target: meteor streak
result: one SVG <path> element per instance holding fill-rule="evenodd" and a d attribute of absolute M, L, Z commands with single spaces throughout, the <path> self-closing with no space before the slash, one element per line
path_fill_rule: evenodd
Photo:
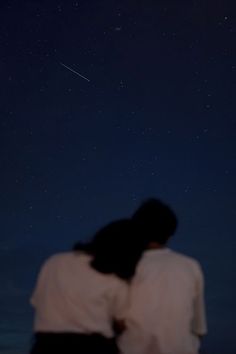
<path fill-rule="evenodd" d="M 61 62 L 60 61 L 60 65 L 64 66 L 64 67 L 77 75 L 86 80 L 89 82 L 90 82 L 90 80 L 81 74 L 74 70 L 68 66 Z"/>

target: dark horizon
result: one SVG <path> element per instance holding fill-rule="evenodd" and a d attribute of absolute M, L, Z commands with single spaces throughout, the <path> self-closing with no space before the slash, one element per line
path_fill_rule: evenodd
<path fill-rule="evenodd" d="M 235 5 L 228 1 L 180 0 L 140 1 L 136 0 L 118 1 L 27 0 L 23 2 L 7 0 L 0 4 L 1 51 L 0 68 L 2 82 L 0 131 L 1 153 L 1 198 L 0 277 L 2 286 L 0 292 L 0 353 L 5 354 L 20 354 L 29 348 L 32 323 L 32 311 L 29 305 L 29 298 L 40 264 L 52 253 L 70 249 L 75 241 L 90 238 L 97 228 L 112 220 L 131 215 L 144 198 L 157 197 L 171 205 L 176 212 L 180 222 L 177 232 L 170 246 L 198 259 L 202 265 L 206 280 L 207 313 L 209 332 L 203 343 L 203 354 L 235 354 L 234 319 L 236 288 L 234 280 L 235 268 L 235 230 L 236 131 L 235 87 L 236 55 L 235 36 L 236 30 Z"/>

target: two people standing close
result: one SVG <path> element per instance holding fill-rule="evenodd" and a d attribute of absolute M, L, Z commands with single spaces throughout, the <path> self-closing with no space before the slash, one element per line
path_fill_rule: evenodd
<path fill-rule="evenodd" d="M 46 261 L 41 270 L 31 300 L 35 310 L 34 343 L 30 354 L 63 353 L 93 354 L 97 353 L 110 354 L 195 354 L 199 353 L 200 339 L 206 332 L 206 324 L 204 304 L 204 281 L 200 265 L 196 260 L 166 248 L 169 239 L 175 232 L 178 223 L 175 214 L 170 207 L 157 199 L 150 199 L 143 203 L 130 219 L 115 221 L 98 231 L 89 244 L 77 244 L 73 251 L 53 256 Z"/>

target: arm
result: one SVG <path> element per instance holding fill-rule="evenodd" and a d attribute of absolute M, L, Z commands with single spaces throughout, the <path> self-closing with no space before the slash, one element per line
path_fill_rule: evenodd
<path fill-rule="evenodd" d="M 37 279 L 36 284 L 30 299 L 30 302 L 33 307 L 36 307 L 44 291 L 45 287 L 46 279 L 47 279 L 48 267 L 49 260 L 47 260 L 42 266 L 39 272 Z"/>
<path fill-rule="evenodd" d="M 206 318 L 205 310 L 204 291 L 204 278 L 203 273 L 200 267 L 200 265 L 198 268 L 196 286 L 196 293 L 193 306 L 193 324 L 192 329 L 194 333 L 195 334 L 201 338 L 201 337 L 207 333 L 207 329 Z"/>

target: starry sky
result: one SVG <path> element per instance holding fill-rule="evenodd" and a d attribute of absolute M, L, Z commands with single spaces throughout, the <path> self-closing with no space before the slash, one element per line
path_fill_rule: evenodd
<path fill-rule="evenodd" d="M 236 206 L 235 184 L 236 172 L 236 105 L 233 97 L 235 92 L 236 52 L 235 38 L 236 32 L 235 5 L 227 0 L 77 0 L 34 0 L 28 1 L 7 0 L 0 3 L 0 101 L 0 183 L 1 187 L 0 278 L 2 286 L 0 292 L 0 353 L 5 354 L 22 354 L 29 348 L 32 331 L 32 311 L 28 302 L 40 264 L 52 253 L 69 249 L 75 241 L 88 239 L 97 228 L 114 219 L 131 215 L 144 198 L 159 197 L 172 206 L 179 218 L 179 229 L 170 246 L 197 258 L 202 265 L 206 280 L 206 295 L 209 332 L 203 343 L 203 354 L 235 354 L 235 301 L 236 295 L 234 254 L 236 250 L 235 232 Z"/>

